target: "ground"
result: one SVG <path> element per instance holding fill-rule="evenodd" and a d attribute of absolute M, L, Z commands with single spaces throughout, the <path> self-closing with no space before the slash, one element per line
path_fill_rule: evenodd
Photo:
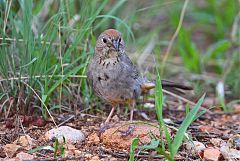
<path fill-rule="evenodd" d="M 121 120 L 127 120 L 127 116 L 123 115 L 123 110 L 120 110 L 113 118 L 111 123 L 112 127 L 108 130 L 101 134 L 98 133 L 99 128 L 104 121 L 103 114 L 96 113 L 96 115 L 84 114 L 72 115 L 68 113 L 64 113 L 60 115 L 56 115 L 55 120 L 57 124 L 69 126 L 82 131 L 86 135 L 86 139 L 84 142 L 76 144 L 62 144 L 65 148 L 65 155 L 60 158 L 60 152 L 58 152 L 57 158 L 63 160 L 98 160 L 102 159 L 113 160 L 128 160 L 129 156 L 129 145 L 134 137 L 140 137 L 141 132 L 146 134 L 141 128 L 153 128 L 146 125 L 135 125 L 135 133 L 125 138 L 113 134 L 120 119 Z M 30 120 L 25 118 L 31 118 L 31 116 L 12 115 L 6 122 L 3 118 L 0 123 L 0 144 L 1 149 L 0 158 L 6 158 L 4 157 L 14 158 L 17 154 L 42 146 L 54 146 L 54 140 L 47 141 L 44 136 L 47 131 L 55 127 L 51 119 L 45 122 L 41 117 Z M 208 148 L 216 150 L 219 160 L 224 160 L 223 152 L 219 151 L 224 143 L 232 143 L 232 148 L 239 151 L 239 140 L 240 124 L 240 109 L 237 105 L 232 113 L 224 113 L 218 109 L 212 109 L 213 113 L 206 113 L 192 123 L 188 129 L 188 133 L 192 138 L 193 141 L 197 141 L 204 144 L 208 150 Z M 182 106 L 175 107 L 168 105 L 164 110 L 164 116 L 175 123 L 170 125 L 177 127 L 181 124 L 185 116 L 185 111 Z M 175 159 L 178 160 L 193 160 L 202 158 L 207 155 L 207 151 L 199 151 L 196 155 L 185 145 L 188 143 L 184 143 L 181 147 Z M 140 110 L 135 113 L 134 120 L 156 124 L 154 111 L 146 110 Z M 152 151 L 142 151 L 142 153 L 138 153 L 140 149 L 135 149 L 135 159 L 140 160 L 148 160 L 150 159 L 157 160 L 163 157 Z M 43 149 L 31 154 L 38 159 L 46 159 L 53 160 L 54 150 L 43 150 Z M 15 141 L 21 137 L 28 135 L 34 140 L 32 146 L 24 145 Z M 146 114 L 153 121 L 148 121 L 142 117 L 139 111 Z M 7 143 L 8 145 L 12 145 L 10 152 L 6 148 Z M 175 133 L 173 129 L 169 128 L 171 135 Z M 107 108 L 105 116 L 110 109 Z M 16 120 L 21 121 L 16 125 Z M 145 141 L 142 139 L 142 143 L 148 143 Z M 37 123 L 31 120 L 38 120 Z M 148 135 L 143 137 L 148 138 Z M 110 137 L 107 140 L 106 137 Z"/>

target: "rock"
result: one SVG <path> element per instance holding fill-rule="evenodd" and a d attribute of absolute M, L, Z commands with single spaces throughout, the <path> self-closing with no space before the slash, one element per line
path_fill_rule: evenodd
<path fill-rule="evenodd" d="M 228 143 L 229 147 L 237 149 L 240 149 L 240 135 L 238 134 L 237 134 L 233 136 L 228 140 Z"/>
<path fill-rule="evenodd" d="M 205 146 L 203 143 L 196 141 L 194 141 L 190 142 L 190 141 L 186 143 L 186 149 L 190 152 L 192 153 L 190 154 L 197 155 L 202 151 L 207 148 Z"/>
<path fill-rule="evenodd" d="M 17 153 L 17 150 L 21 148 L 21 146 L 14 144 L 6 144 L 4 147 L 4 151 L 10 159 L 11 158 Z"/>
<path fill-rule="evenodd" d="M 155 107 L 155 104 L 151 103 L 145 103 L 144 106 L 144 108 L 147 108 L 151 109 Z"/>
<path fill-rule="evenodd" d="M 46 140 L 51 140 L 55 138 L 58 138 L 58 141 L 61 143 L 63 143 L 63 135 L 65 138 L 66 143 L 79 143 L 85 140 L 85 136 L 82 131 L 74 129 L 70 127 L 66 126 L 62 126 L 57 128 L 52 129 L 45 133 L 45 136 Z"/>
<path fill-rule="evenodd" d="M 81 156 L 82 155 L 82 151 L 78 150 L 74 150 L 74 155 L 77 156 Z"/>
<path fill-rule="evenodd" d="M 220 152 L 219 150 L 215 148 L 210 147 L 206 149 L 205 149 L 203 154 L 203 158 L 207 160 L 214 161 L 218 161 L 218 157 L 219 158 L 221 153 Z"/>
<path fill-rule="evenodd" d="M 127 130 L 129 126 L 128 122 L 120 122 L 113 127 L 109 129 L 108 129 L 100 136 L 100 140 L 102 140 L 102 143 L 107 147 L 117 149 L 123 149 L 127 150 L 130 148 L 131 142 L 133 138 L 139 138 L 141 141 L 141 143 L 146 144 L 150 143 L 151 139 L 149 136 L 149 134 L 150 132 L 157 137 L 160 137 L 159 129 L 157 128 L 158 126 L 158 124 L 151 124 L 155 126 L 151 126 L 146 124 L 134 124 L 135 127 L 132 133 L 126 137 L 121 137 L 122 133 L 119 131 L 125 131 Z"/>
<path fill-rule="evenodd" d="M 19 159 L 20 161 L 25 160 L 33 160 L 34 158 L 34 156 L 30 154 L 23 152 L 21 152 L 16 155 L 16 159 Z"/>
<path fill-rule="evenodd" d="M 110 119 L 114 122 L 119 122 L 120 120 L 118 116 L 116 115 L 115 115 Z"/>
<path fill-rule="evenodd" d="M 219 138 L 218 138 L 211 138 L 210 141 L 215 147 L 221 147 L 219 146 L 225 142 L 221 139 Z"/>
<path fill-rule="evenodd" d="M 223 146 L 221 146 L 220 150 L 223 156 L 226 160 L 239 159 L 240 159 L 240 151 L 235 149 L 229 148 L 229 146 L 225 145 Z"/>
<path fill-rule="evenodd" d="M 20 136 L 20 138 L 14 141 L 14 144 L 17 144 L 23 147 L 24 149 L 29 150 L 35 145 L 35 140 L 33 139 L 28 135 L 23 135 L 25 136 Z"/>

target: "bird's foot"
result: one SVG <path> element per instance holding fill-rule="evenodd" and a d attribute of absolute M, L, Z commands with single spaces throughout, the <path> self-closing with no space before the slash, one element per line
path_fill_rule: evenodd
<path fill-rule="evenodd" d="M 133 133 L 133 132 L 135 128 L 136 127 L 132 124 L 131 123 L 126 131 L 124 131 L 120 130 L 118 131 L 122 133 L 121 137 L 125 138 L 126 137 Z"/>
<path fill-rule="evenodd" d="M 99 129 L 98 128 L 98 133 L 101 134 L 103 133 L 108 129 L 112 127 L 114 127 L 108 123 L 104 123 L 102 124 L 101 125 Z"/>

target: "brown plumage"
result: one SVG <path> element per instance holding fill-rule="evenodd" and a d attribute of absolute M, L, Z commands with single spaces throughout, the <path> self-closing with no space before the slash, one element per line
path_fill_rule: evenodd
<path fill-rule="evenodd" d="M 112 105 L 112 109 L 105 123 L 108 123 L 111 117 L 116 106 L 123 103 L 128 103 L 130 108 L 130 121 L 132 121 L 133 115 L 133 111 L 135 104 L 136 99 L 143 93 L 155 87 L 154 83 L 139 75 L 139 72 L 125 52 L 125 45 L 121 33 L 114 29 L 109 29 L 100 34 L 97 40 L 95 48 L 95 53 L 92 59 L 90 60 L 87 71 L 87 77 L 88 83 L 92 88 L 97 96 L 98 96 L 104 100 L 108 103 Z M 187 90 L 192 88 L 182 85 L 178 84 L 168 81 L 162 81 L 162 86 L 168 88 L 177 88 Z"/>

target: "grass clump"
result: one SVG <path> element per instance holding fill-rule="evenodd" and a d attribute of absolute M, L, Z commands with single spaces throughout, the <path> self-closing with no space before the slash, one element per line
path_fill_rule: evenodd
<path fill-rule="evenodd" d="M 163 95 L 160 76 L 158 73 L 158 77 L 156 81 L 155 95 L 155 99 L 156 111 L 159 127 L 160 134 L 160 138 L 154 137 L 149 145 L 138 146 L 138 142 L 139 142 L 138 138 L 133 139 L 132 142 L 130 150 L 130 160 L 134 160 L 134 155 L 133 151 L 138 148 L 140 149 L 147 150 L 155 150 L 158 154 L 163 155 L 166 159 L 171 160 L 169 161 L 174 160 L 174 157 L 177 153 L 185 137 L 189 135 L 186 134 L 187 129 L 193 121 L 197 119 L 200 115 L 200 113 L 198 113 L 199 108 L 200 108 L 205 96 L 205 94 L 201 97 L 194 107 L 188 112 L 187 113 L 185 118 L 180 126 L 177 130 L 175 136 L 171 136 L 163 119 L 163 112 L 162 114 L 163 108 Z M 163 139 L 163 136 L 165 136 L 165 139 Z M 189 137 L 186 139 L 190 139 Z M 169 153 L 166 152 L 168 151 Z"/>

